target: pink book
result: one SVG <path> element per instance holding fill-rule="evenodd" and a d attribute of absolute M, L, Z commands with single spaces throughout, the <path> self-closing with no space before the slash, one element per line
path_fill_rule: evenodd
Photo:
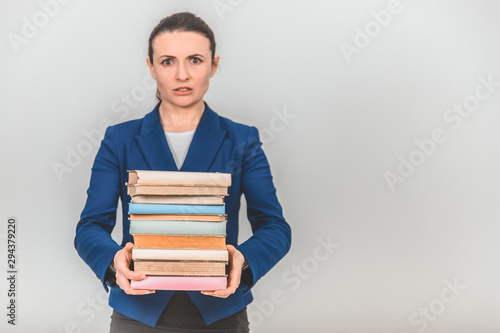
<path fill-rule="evenodd" d="M 193 276 L 147 276 L 143 281 L 131 281 L 131 287 L 135 289 L 167 290 L 199 291 L 223 290 L 227 288 L 227 276 L 221 276 L 217 277 L 211 276 L 205 276 L 201 277 Z"/>

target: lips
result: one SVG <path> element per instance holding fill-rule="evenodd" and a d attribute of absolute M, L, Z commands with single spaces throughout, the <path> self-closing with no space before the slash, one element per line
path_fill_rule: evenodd
<path fill-rule="evenodd" d="M 193 89 L 189 87 L 179 87 L 175 89 L 174 88 L 174 93 L 179 96 L 182 96 L 191 94 L 193 91 Z"/>

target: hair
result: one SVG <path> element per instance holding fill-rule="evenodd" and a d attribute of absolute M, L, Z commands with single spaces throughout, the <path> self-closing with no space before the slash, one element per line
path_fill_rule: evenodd
<path fill-rule="evenodd" d="M 212 30 L 204 20 L 192 13 L 188 12 L 180 12 L 168 16 L 162 19 L 152 31 L 149 38 L 148 50 L 148 54 L 151 64 L 153 64 L 153 47 L 152 45 L 155 38 L 160 34 L 167 32 L 193 32 L 198 33 L 206 37 L 210 43 L 211 56 L 212 63 L 215 56 L 216 44 L 214 34 Z M 157 89 L 156 95 L 157 99 L 161 102 L 161 95 Z"/>

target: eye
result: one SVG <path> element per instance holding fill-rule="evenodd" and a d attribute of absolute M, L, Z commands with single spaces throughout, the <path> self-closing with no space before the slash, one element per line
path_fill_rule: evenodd
<path fill-rule="evenodd" d="M 191 60 L 192 63 L 195 64 L 201 63 L 203 61 L 199 58 L 195 57 L 194 56 Z"/>
<path fill-rule="evenodd" d="M 173 64 L 172 59 L 168 58 L 164 60 L 161 62 L 161 64 L 166 65 L 167 65 L 167 66 L 172 64 L 172 62 Z"/>

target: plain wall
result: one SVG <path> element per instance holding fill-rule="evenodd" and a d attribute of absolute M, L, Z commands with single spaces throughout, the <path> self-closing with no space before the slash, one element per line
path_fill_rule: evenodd
<path fill-rule="evenodd" d="M 0 208 L 0 270 L 7 276 L 7 217 L 17 217 L 17 326 L 7 324 L 7 278 L 0 283 L 0 331 L 5 332 L 107 332 L 111 310 L 100 282 L 73 249 L 74 231 L 86 198 L 91 166 L 106 126 L 143 116 L 155 106 L 154 88 L 146 68 L 147 39 L 153 27 L 164 15 L 187 10 L 199 14 L 214 30 L 221 62 L 205 100 L 216 112 L 235 121 L 255 126 L 260 130 L 284 213 L 294 232 L 291 252 L 254 287 L 255 302 L 248 309 L 253 332 L 407 332 L 500 332 L 500 153 L 500 85 L 499 2 L 486 0 L 452 1 L 318 1 L 221 0 L 175 1 L 70 1 L 56 5 L 54 0 L 35 1 L 3 1 L 0 5 L 0 85 L 1 181 Z M 241 241 L 251 233 L 243 209 Z M 120 226 L 114 230 L 114 238 L 120 243 Z"/>

